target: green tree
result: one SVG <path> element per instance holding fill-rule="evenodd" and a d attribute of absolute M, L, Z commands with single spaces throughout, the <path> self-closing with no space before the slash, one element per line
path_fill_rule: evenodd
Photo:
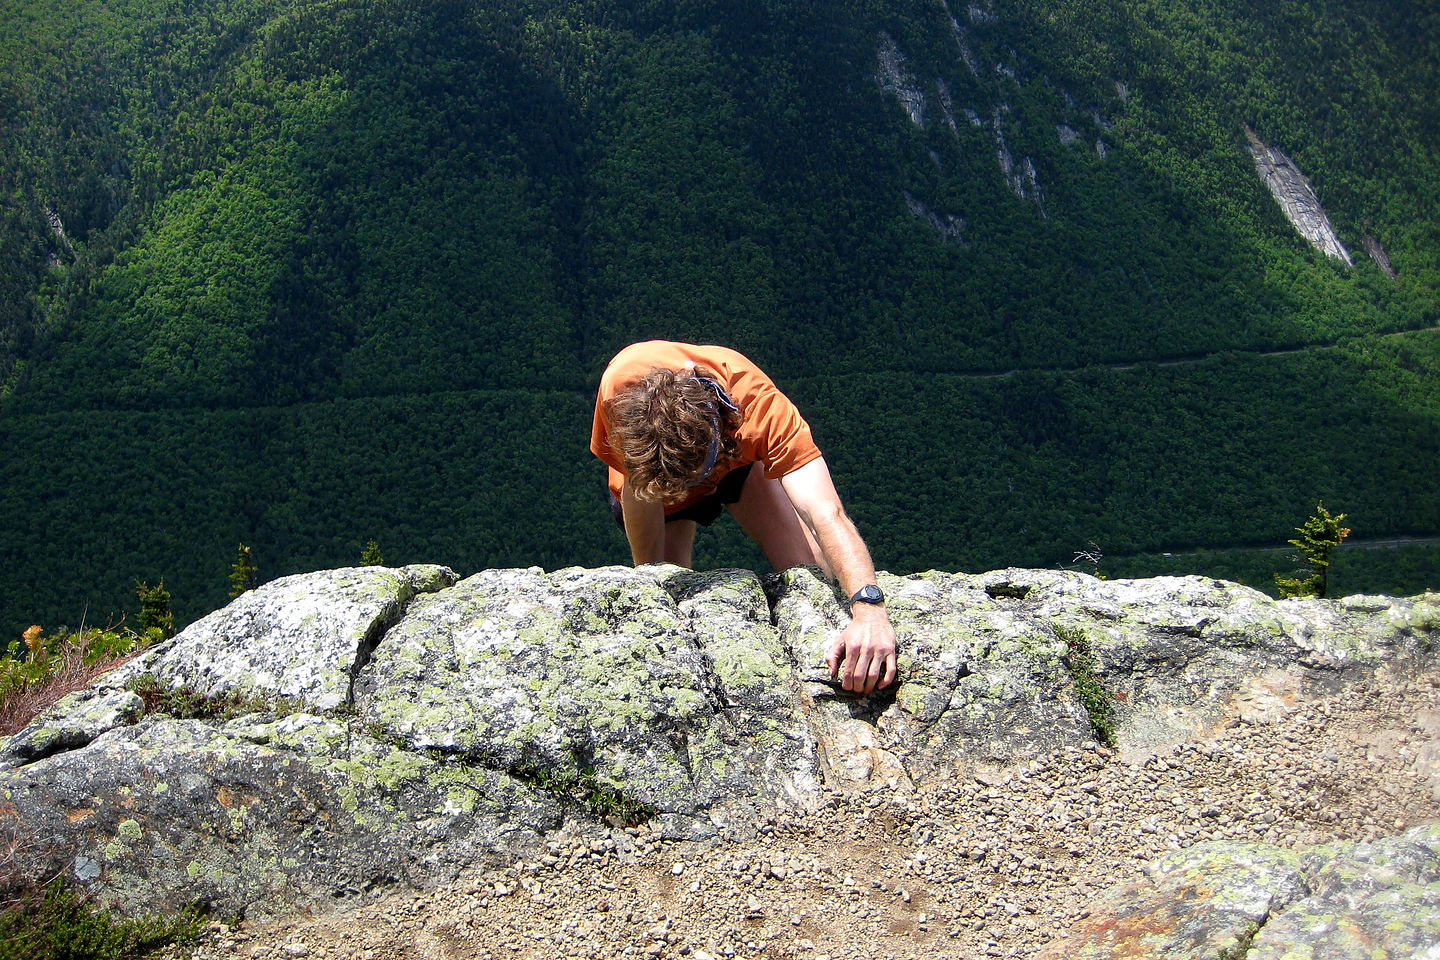
<path fill-rule="evenodd" d="M 158 585 L 152 588 L 145 581 L 136 581 L 136 592 L 141 602 L 140 619 L 143 634 L 148 637 L 153 637 L 158 633 L 158 639 L 167 639 L 174 635 L 174 616 L 170 608 L 171 593 L 165 589 L 163 577 Z"/>
<path fill-rule="evenodd" d="M 1317 506 L 1317 512 L 1300 527 L 1295 528 L 1300 537 L 1287 541 L 1301 552 L 1292 559 L 1309 567 L 1309 574 L 1301 577 L 1287 577 L 1276 573 L 1275 580 L 1283 597 L 1326 596 L 1328 591 L 1328 573 L 1333 553 L 1351 531 L 1341 526 L 1346 514 L 1332 516 L 1320 502 Z"/>
<path fill-rule="evenodd" d="M 238 545 L 237 557 L 229 576 L 231 587 L 229 595 L 232 599 L 256 587 L 258 571 L 253 561 L 252 551 L 250 547 L 242 543 Z"/>
<path fill-rule="evenodd" d="M 376 540 L 372 538 L 367 543 L 362 553 L 360 564 L 364 566 L 379 566 L 384 564 L 384 560 Z"/>

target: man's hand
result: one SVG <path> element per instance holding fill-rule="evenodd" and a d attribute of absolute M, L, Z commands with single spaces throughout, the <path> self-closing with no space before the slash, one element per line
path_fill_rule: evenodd
<path fill-rule="evenodd" d="M 781 485 L 803 524 L 809 528 L 829 574 L 837 580 L 842 590 L 852 595 L 863 586 L 875 583 L 875 569 L 865 544 L 840 503 L 825 461 L 821 457 L 780 478 Z M 851 610 L 852 621 L 831 646 L 825 658 L 833 679 L 843 670 L 842 689 L 866 694 L 897 681 L 896 635 L 883 605 L 854 603 Z"/>
<path fill-rule="evenodd" d="M 827 652 L 826 659 L 832 679 L 840 675 L 843 664 L 842 689 L 865 694 L 894 684 L 898 678 L 897 647 L 894 630 L 883 608 L 875 605 L 857 603 L 853 605 L 851 623 L 843 630 Z"/>

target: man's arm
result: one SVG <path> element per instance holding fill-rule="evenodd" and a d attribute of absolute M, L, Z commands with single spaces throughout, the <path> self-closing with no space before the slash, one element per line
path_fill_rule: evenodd
<path fill-rule="evenodd" d="M 851 596 L 862 587 L 875 582 L 875 572 L 869 552 L 853 523 L 845 513 L 825 462 L 821 457 L 780 478 L 780 482 L 800 518 L 812 533 L 824 559 L 846 596 Z M 832 645 L 825 658 L 833 678 L 844 664 L 843 689 L 867 693 L 879 688 L 882 669 L 887 687 L 897 678 L 897 661 L 895 632 L 883 605 L 858 603 L 852 605 L 851 622 Z"/>
<path fill-rule="evenodd" d="M 658 562 L 664 560 L 665 540 L 665 528 L 664 505 L 659 501 L 645 501 L 635 497 L 630 486 L 627 482 L 622 488 L 621 500 L 625 532 L 631 548 L 634 566 Z"/>

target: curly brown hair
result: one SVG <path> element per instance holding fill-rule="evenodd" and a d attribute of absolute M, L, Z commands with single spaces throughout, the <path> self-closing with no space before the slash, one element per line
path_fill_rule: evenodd
<path fill-rule="evenodd" d="M 743 416 L 718 398 L 716 390 L 705 378 L 715 383 L 715 375 L 702 367 L 677 371 L 658 367 L 611 398 L 606 409 L 612 445 L 625 463 L 626 483 L 639 499 L 672 502 L 682 499 L 701 480 L 713 438 L 719 430 L 719 460 L 733 458 L 740 448 L 736 435 Z"/>

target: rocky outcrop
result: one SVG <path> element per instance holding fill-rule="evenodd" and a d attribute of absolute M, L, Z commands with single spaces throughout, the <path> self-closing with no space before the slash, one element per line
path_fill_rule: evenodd
<path fill-rule="evenodd" d="M 69 873 L 107 902 L 135 911 L 203 900 L 225 913 L 317 909 L 386 888 L 439 885 L 475 868 L 533 855 L 560 829 L 626 834 L 614 827 L 644 817 L 653 835 L 677 840 L 752 837 L 768 820 L 814 810 L 833 791 L 919 789 L 1075 748 L 1094 739 L 1096 710 L 1111 709 L 1121 757 L 1139 758 L 1239 718 L 1283 714 L 1307 690 L 1328 689 L 1387 664 L 1430 656 L 1440 627 L 1436 598 L 1274 601 L 1246 587 L 1200 578 L 1105 582 L 1079 573 L 1023 570 L 881 578 L 901 643 L 901 685 L 866 698 L 847 695 L 823 674 L 823 652 L 846 617 L 833 589 L 804 567 L 762 580 L 749 571 L 694 572 L 661 565 L 641 568 L 487 570 L 461 581 L 441 566 L 336 570 L 278 580 L 257 589 L 68 699 L 0 747 L 0 825 L 40 844 L 28 866 L 38 874 Z"/>
<path fill-rule="evenodd" d="M 1021 53 L 1008 46 L 986 58 L 977 54 L 973 40 L 989 31 L 999 19 L 987 6 L 970 4 L 964 12 L 965 23 L 946 4 L 955 61 L 972 82 L 961 84 L 972 103 L 956 105 L 947 77 L 917 78 L 897 40 L 887 31 L 878 35 L 875 79 L 879 87 L 893 97 L 914 126 L 926 128 L 927 90 L 933 89 L 941 120 L 964 150 L 978 144 L 961 127 L 956 114 L 963 115 L 970 125 L 985 131 L 1005 187 L 1019 199 L 1033 202 L 1041 219 L 1049 219 L 1038 169 L 1031 155 L 1014 156 L 1010 138 L 1020 130 L 1020 122 L 1011 115 L 1016 93 L 1034 82 L 1052 86 L 1049 78 L 1028 76 Z M 1067 147 L 1083 137 L 1076 124 L 1094 125 L 1096 154 L 1103 160 L 1108 150 L 1105 139 L 1113 125 L 1098 108 L 1081 106 L 1068 91 L 1058 90 L 1066 106 L 1065 121 L 1055 124 L 1056 136 Z M 965 222 L 961 215 L 937 213 L 907 190 L 904 201 L 911 215 L 926 222 L 944 238 L 958 241 Z M 1117 97 L 1123 102 L 1128 94 L 1123 83 L 1116 82 Z M 934 151 L 930 157 L 939 166 L 943 161 Z"/>
<path fill-rule="evenodd" d="M 877 50 L 877 71 L 876 78 L 881 88 L 895 97 L 905 111 L 912 123 L 923 128 L 925 124 L 925 98 L 915 78 L 910 72 L 905 58 L 894 38 L 883 31 L 879 36 L 879 46 Z"/>
<path fill-rule="evenodd" d="M 1364 235 L 1362 239 L 1362 245 L 1367 253 L 1376 264 L 1390 279 L 1396 279 L 1397 273 L 1378 239 L 1370 235 Z"/>
<path fill-rule="evenodd" d="M 1244 957 L 1248 960 L 1283 960 L 1287 958 L 1440 957 L 1440 825 L 1429 825 L 1381 841 L 1320 847 L 1301 854 L 1267 845 L 1230 842 L 1205 843 L 1161 858 L 1147 867 L 1147 880 L 1116 889 L 1064 938 L 1040 953 L 1036 960 L 1112 960 L 1140 956 L 1181 958 Z"/>
<path fill-rule="evenodd" d="M 964 219 L 956 215 L 939 213 L 930 209 L 907 190 L 904 194 L 907 208 L 912 215 L 926 222 L 944 238 L 963 243 Z"/>
<path fill-rule="evenodd" d="M 1353 266 L 1352 258 L 1336 234 L 1310 182 L 1289 157 L 1281 151 L 1262 142 L 1247 124 L 1244 128 L 1257 171 L 1291 223 L 1310 243 L 1327 256 L 1340 260 L 1348 266 Z"/>

